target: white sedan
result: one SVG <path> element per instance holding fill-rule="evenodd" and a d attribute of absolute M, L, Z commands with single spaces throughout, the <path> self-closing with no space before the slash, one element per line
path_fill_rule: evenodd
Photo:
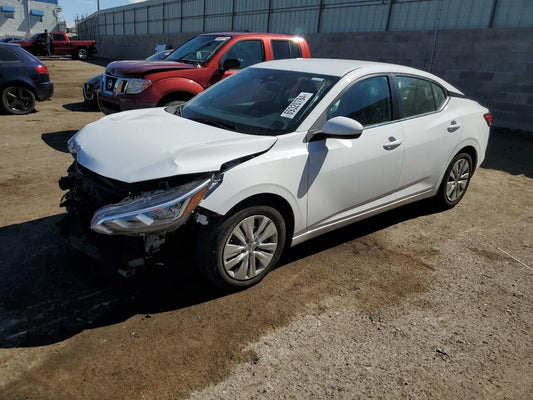
<path fill-rule="evenodd" d="M 431 197 L 443 209 L 454 207 L 465 195 L 471 176 L 484 159 L 491 120 L 489 111 L 440 78 L 423 71 L 398 65 L 350 60 L 299 59 L 267 62 L 246 69 L 218 83 L 183 106 L 130 111 L 108 116 L 81 129 L 69 142 L 69 149 L 75 158 L 68 175 L 59 182 L 67 192 L 64 203 L 69 217 L 80 222 L 84 240 L 101 243 L 104 235 L 137 236 L 143 244 L 143 258 L 166 246 L 176 246 L 172 232 L 189 228 L 196 236 L 196 252 L 199 267 L 215 285 L 232 289 L 250 286 L 261 280 L 276 263 L 284 249 L 337 228 L 408 203 Z"/>

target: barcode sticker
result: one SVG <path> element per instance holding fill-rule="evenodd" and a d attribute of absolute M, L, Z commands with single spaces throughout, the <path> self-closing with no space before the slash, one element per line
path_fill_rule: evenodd
<path fill-rule="evenodd" d="M 286 108 L 281 115 L 281 117 L 292 119 L 300 110 L 313 95 L 313 93 L 305 92 L 301 92 Z"/>

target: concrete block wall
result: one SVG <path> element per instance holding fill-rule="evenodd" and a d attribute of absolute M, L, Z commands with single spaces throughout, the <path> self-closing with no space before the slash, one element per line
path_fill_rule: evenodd
<path fill-rule="evenodd" d="M 323 33 L 305 35 L 310 45 L 313 57 L 358 59 L 396 63 L 410 66 L 428 71 L 448 81 L 466 94 L 492 111 L 495 126 L 529 131 L 533 133 L 533 28 L 516 28 L 514 29 L 489 29 L 387 32 Z"/>
<path fill-rule="evenodd" d="M 533 133 L 533 28 L 498 29 L 489 29 L 389 32 L 317 33 L 304 35 L 309 42 L 313 57 L 357 59 L 396 63 L 410 66 L 432 72 L 453 84 L 471 98 L 478 101 L 492 111 L 495 126 L 528 131 Z M 168 43 L 176 47 L 196 35 L 192 33 L 177 33 L 128 36 L 101 36 L 98 41 L 98 56 L 115 59 L 136 59 L 145 58 L 151 54 L 157 43 Z"/>

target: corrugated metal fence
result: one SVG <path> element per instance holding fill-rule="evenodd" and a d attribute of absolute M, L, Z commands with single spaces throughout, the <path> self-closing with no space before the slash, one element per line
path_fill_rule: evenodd
<path fill-rule="evenodd" d="M 299 34 L 304 33 L 423 30 L 432 29 L 459 29 L 505 27 L 533 27 L 533 0 L 328 0 L 152 0 L 144 2 L 100 11 L 78 23 L 79 37 L 96 39 L 100 35 L 138 35 L 191 32 L 236 31 L 255 31 Z"/>

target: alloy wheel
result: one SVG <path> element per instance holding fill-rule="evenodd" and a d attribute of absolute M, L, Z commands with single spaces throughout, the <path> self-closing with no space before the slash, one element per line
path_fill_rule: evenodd
<path fill-rule="evenodd" d="M 5 106 L 8 110 L 8 112 L 15 114 L 24 114 L 28 113 L 32 111 L 35 105 L 35 98 L 33 94 L 29 89 L 22 87 L 11 87 L 6 89 L 4 93 L 4 100 Z"/>
<path fill-rule="evenodd" d="M 278 247 L 278 229 L 275 223 L 271 219 L 264 215 L 253 215 L 246 218 L 236 225 L 230 234 L 224 246 L 222 255 L 224 268 L 229 276 L 238 280 L 249 280 L 259 275 L 268 266 L 275 254 Z"/>
<path fill-rule="evenodd" d="M 463 195 L 466 190 L 470 176 L 470 163 L 464 158 L 459 158 L 455 163 L 449 173 L 446 186 L 446 195 L 447 199 L 451 202 L 455 202 Z"/>

